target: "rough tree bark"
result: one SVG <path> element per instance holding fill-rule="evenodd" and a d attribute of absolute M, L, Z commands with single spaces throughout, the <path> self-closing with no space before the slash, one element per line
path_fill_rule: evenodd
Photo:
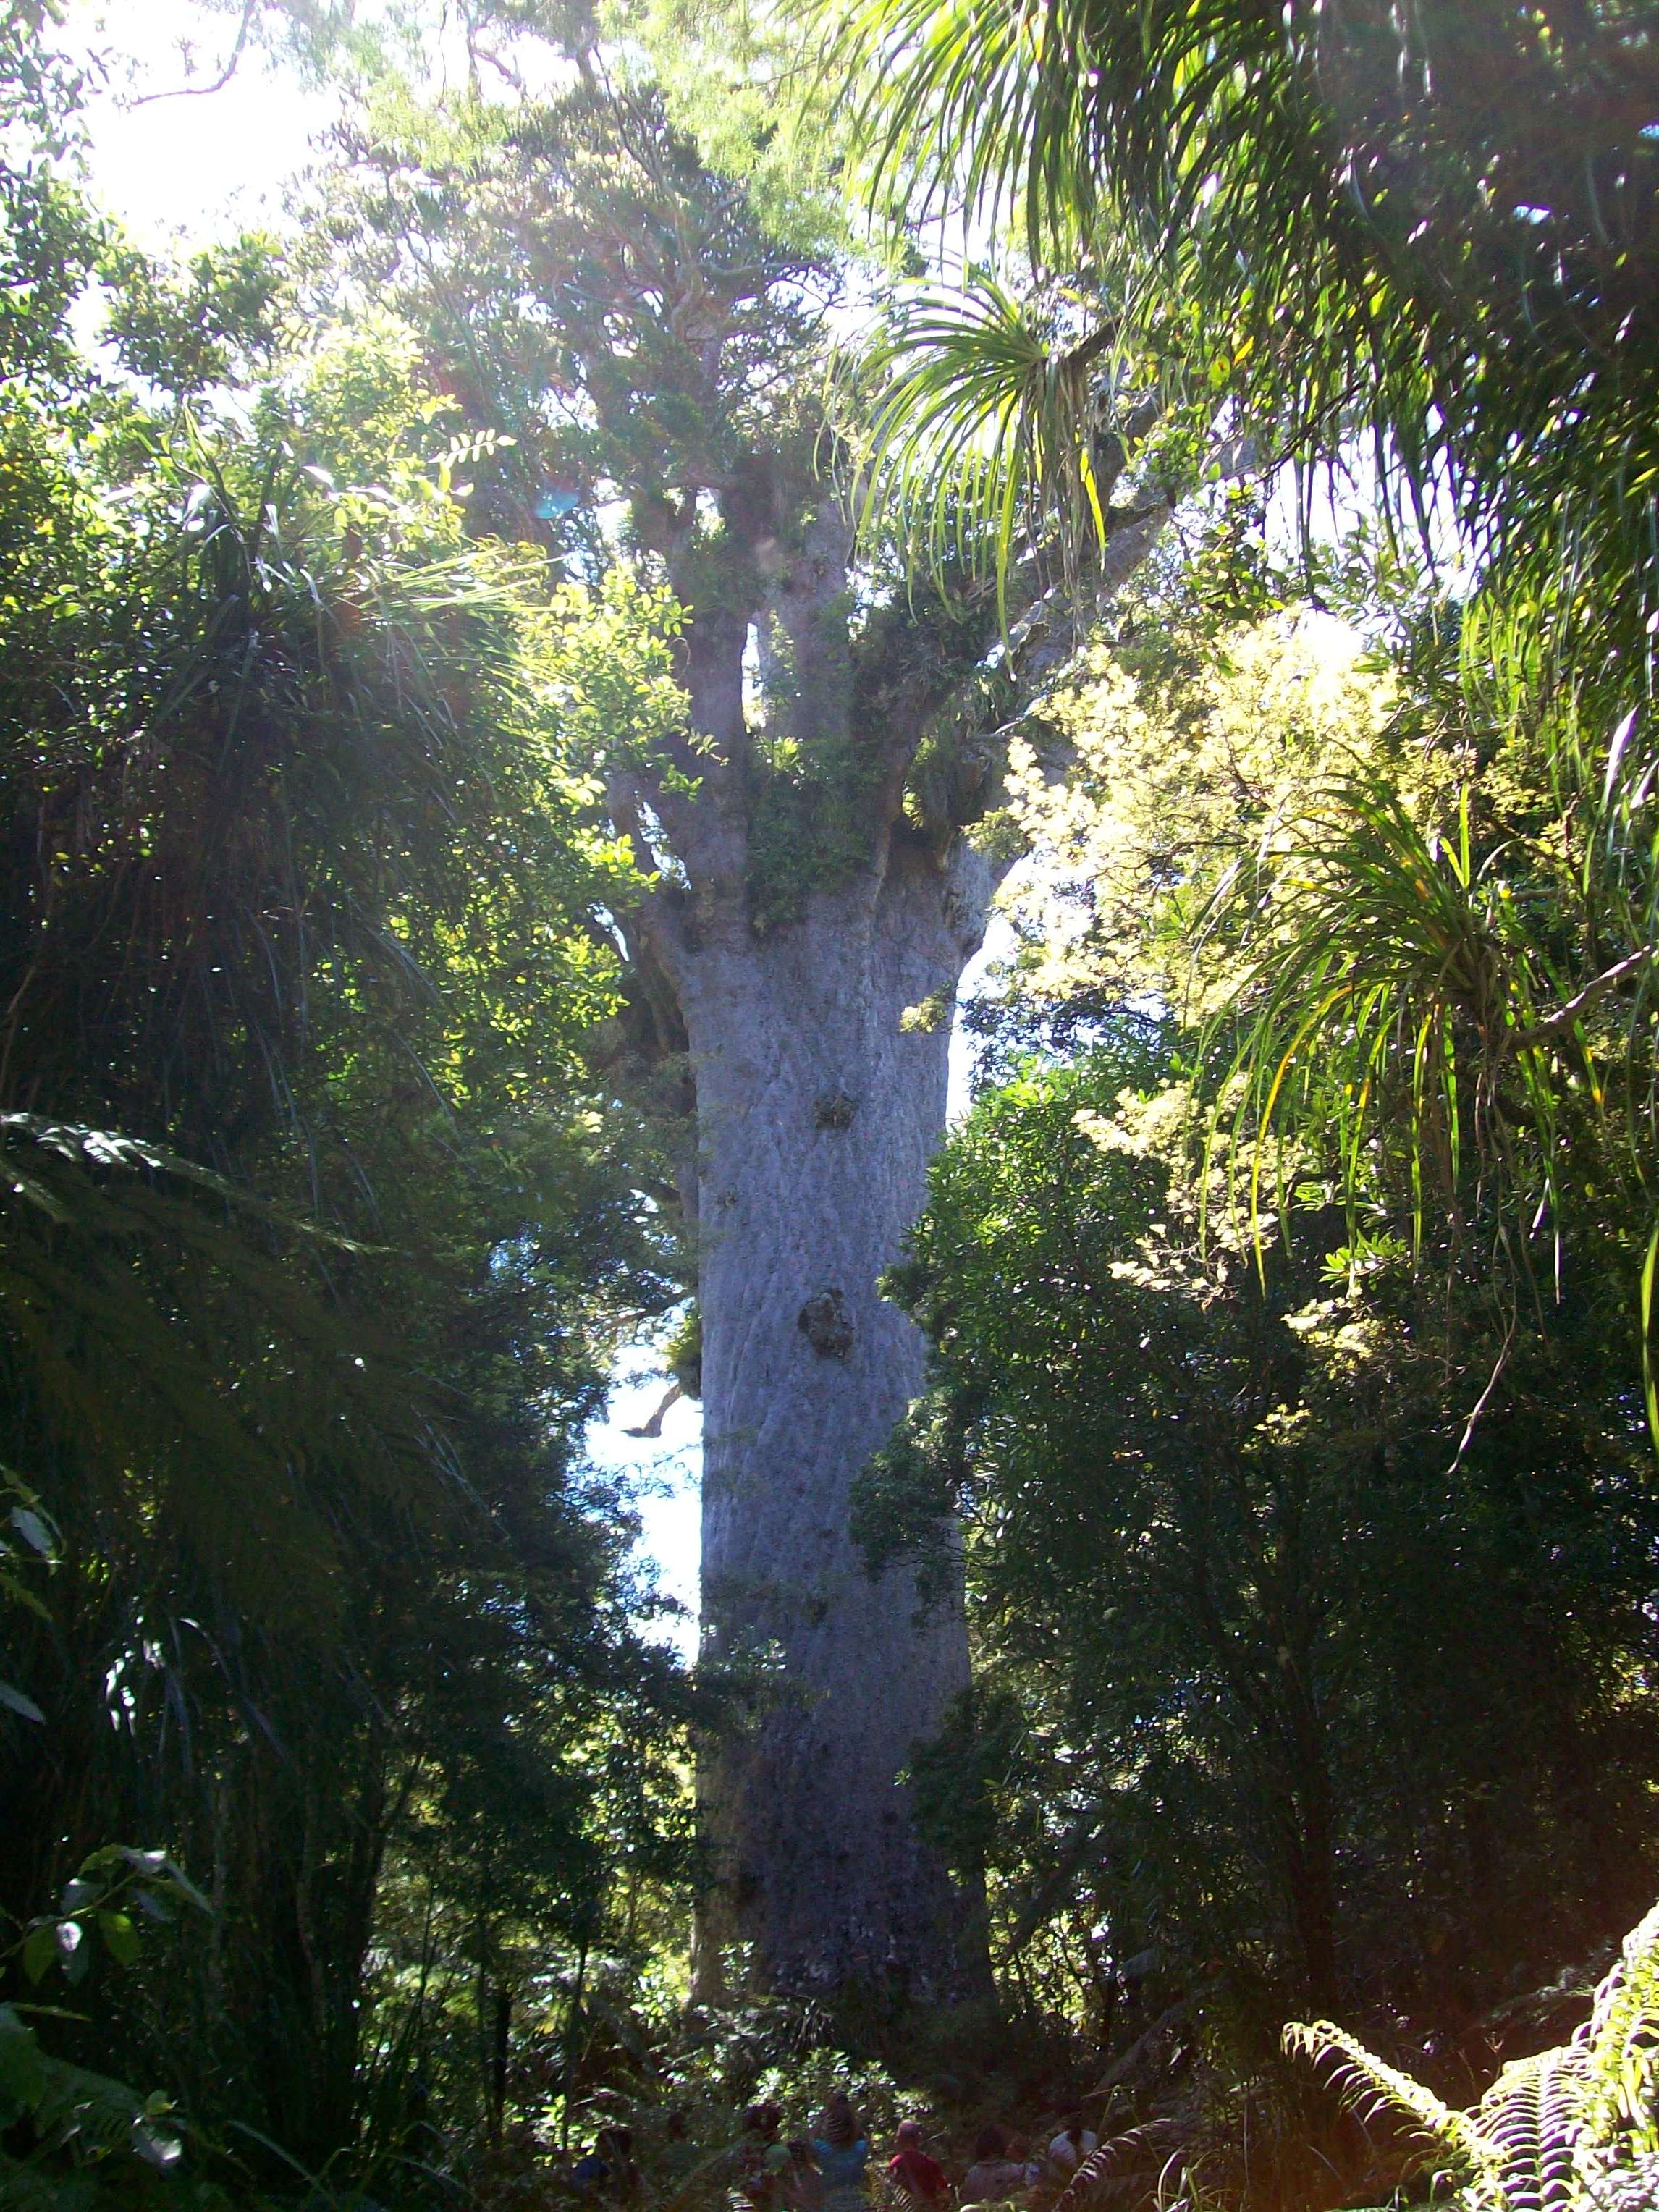
<path fill-rule="evenodd" d="M 703 1943 L 752 1942 L 772 1986 L 823 1987 L 899 1977 L 931 1995 L 966 1989 L 983 1973 L 983 1941 L 974 1898 L 956 1889 L 916 1836 L 900 1772 L 969 1678 L 961 1604 L 936 1602 L 920 1620 L 911 1575 L 898 1569 L 872 1580 L 848 1533 L 850 1486 L 921 1389 L 924 1347 L 918 1331 L 876 1288 L 923 1203 L 927 1163 L 945 1126 L 949 1003 L 982 933 L 988 870 L 965 848 L 945 866 L 890 828 L 867 876 L 811 898 L 801 923 L 757 945 L 724 933 L 687 964 L 681 991 L 697 1099 L 700 1296 L 705 1432 L 702 1505 L 703 1650 L 721 1658 L 773 1650 L 782 1665 L 775 1694 L 752 1733 L 726 1746 L 704 1776 L 703 1796 L 720 1884 L 704 1919 Z M 906 1029 L 905 1012 L 927 1001 L 933 1026 Z"/>
<path fill-rule="evenodd" d="M 804 516 L 782 476 L 727 518 L 745 531 L 750 606 L 692 606 L 683 659 L 692 732 L 678 778 L 619 778 L 612 805 L 646 860 L 673 860 L 630 924 L 636 963 L 664 1033 L 686 1053 L 695 1105 L 695 1152 L 681 1177 L 696 1249 L 703 1410 L 702 1646 L 708 1657 L 770 1664 L 754 1723 L 708 1759 L 699 1788 L 714 1880 L 699 1920 L 699 1986 L 711 1990 L 729 1946 L 748 1946 L 751 1978 L 768 1988 L 826 1990 L 878 1978 L 937 1996 L 980 1985 L 986 1972 L 979 1909 L 917 1837 L 900 1773 L 969 1678 L 962 1606 L 935 1602 L 922 1617 L 908 1570 L 871 1578 L 848 1534 L 851 1485 L 921 1387 L 925 1346 L 914 1326 L 876 1287 L 923 1203 L 927 1164 L 945 1125 L 950 1009 L 962 969 L 981 940 L 992 872 L 960 837 L 923 834 L 901 804 L 923 689 L 866 721 L 847 595 L 849 532 L 819 485 Z M 744 653 L 754 649 L 772 690 L 764 734 L 836 753 L 851 780 L 836 853 L 807 867 L 786 918 L 760 915 L 752 833 L 759 716 L 744 690 Z"/>

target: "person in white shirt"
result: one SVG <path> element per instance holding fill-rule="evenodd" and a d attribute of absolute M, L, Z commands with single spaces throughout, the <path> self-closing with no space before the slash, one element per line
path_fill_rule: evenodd
<path fill-rule="evenodd" d="M 1066 2117 L 1060 2131 L 1051 2139 L 1048 2149 L 1048 2160 L 1054 2168 L 1069 2175 L 1074 2172 L 1081 2161 L 1097 2148 L 1098 2139 L 1096 2134 L 1085 2127 L 1081 2112 L 1073 2112 Z"/>

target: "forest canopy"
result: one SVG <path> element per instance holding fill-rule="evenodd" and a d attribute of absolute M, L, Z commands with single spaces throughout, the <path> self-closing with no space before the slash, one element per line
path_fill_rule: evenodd
<path fill-rule="evenodd" d="M 1647 2204 L 1659 2152 L 1659 1665 L 1655 657 L 1659 630 L 1659 19 L 1649 5 L 1121 6 L 1118 0 L 826 0 L 776 10 L 640 0 L 182 0 L 176 53 L 52 0 L 0 0 L 0 2201 L 44 2211 L 642 2205 L 814 2212 L 853 2140 L 874 2160 L 828 2211 L 928 2195 L 887 2137 L 914 2119 L 963 2196 L 1042 2207 Z M 328 116 L 257 229 L 216 218 L 163 247 L 100 191 L 100 134 L 150 104 L 187 120 L 251 83 Z M 702 1419 L 702 1608 L 694 1638 L 641 1560 L 654 1437 L 681 1398 Z M 628 1361 L 661 1372 L 632 1473 L 598 1439 Z"/>

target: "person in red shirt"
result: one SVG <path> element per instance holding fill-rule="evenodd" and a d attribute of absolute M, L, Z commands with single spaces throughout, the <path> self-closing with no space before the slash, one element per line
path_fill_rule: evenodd
<path fill-rule="evenodd" d="M 895 2154 L 889 2160 L 887 2171 L 894 2184 L 903 2190 L 918 2206 L 930 2209 L 944 2207 L 948 2195 L 948 2179 L 944 2169 L 921 2148 L 921 2130 L 919 2122 L 912 2119 L 902 2122 L 896 2131 Z"/>

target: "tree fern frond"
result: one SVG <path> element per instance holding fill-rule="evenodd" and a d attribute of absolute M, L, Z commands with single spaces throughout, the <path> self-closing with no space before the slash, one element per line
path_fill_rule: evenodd
<path fill-rule="evenodd" d="M 1599 2148 L 1634 2130 L 1652 2136 L 1656 2086 L 1659 2086 L 1659 1904 L 1656 1905 L 1625 1939 L 1620 1958 L 1598 1987 L 1591 2016 L 1575 2040 L 1582 2048 L 1587 2075 L 1585 2129 L 1587 2141 Z"/>
<path fill-rule="evenodd" d="M 1582 2054 L 1571 2045 L 1510 2063 L 1482 2099 L 1475 2114 L 1480 2130 L 1498 2148 L 1500 2159 L 1499 2185 L 1506 2212 L 1563 2212 L 1577 2196 L 1577 2153 L 1584 2118 L 1587 2069 Z"/>
<path fill-rule="evenodd" d="M 1328 2021 L 1286 2024 L 1281 2039 L 1288 2054 L 1305 2057 L 1316 2064 L 1338 2060 L 1345 2098 L 1354 2102 L 1362 2093 L 1370 2092 L 1386 2107 L 1409 2118 L 1425 2137 L 1446 2154 L 1465 2181 L 1478 2181 L 1493 2174 L 1500 2160 L 1498 2149 L 1470 2115 L 1449 2106 L 1413 2078 L 1377 2057 L 1346 2032 Z"/>
<path fill-rule="evenodd" d="M 1659 1910 L 1657 1905 L 1626 1939 L 1619 1961 L 1599 1986 L 1591 2015 L 1569 2044 L 1509 2063 L 1472 2112 L 1452 2111 L 1415 2080 L 1376 2057 L 1352 2037 L 1327 2022 L 1288 2025 L 1282 2034 L 1285 2051 L 1320 2062 L 1334 2061 L 1343 2093 L 1352 2102 L 1365 2093 L 1414 2121 L 1425 2136 L 1450 2155 L 1475 2204 L 1496 2206 L 1502 2212 L 1565 2212 L 1580 2204 L 1617 2212 L 1639 2212 L 1653 2203 L 1652 2177 L 1659 2172 L 1659 2145 L 1655 2139 L 1656 2054 L 1659 2050 Z"/>
<path fill-rule="evenodd" d="M 1095 2150 L 1084 2157 L 1051 2208 L 1051 2212 L 1074 2212 L 1097 2186 L 1131 2159 L 1157 2147 L 1160 2141 L 1169 2138 L 1173 2123 L 1167 2116 L 1126 2130 L 1100 2142 Z"/>
<path fill-rule="evenodd" d="M 61 1225 L 75 1223 L 90 1229 L 137 1229 L 143 1224 L 123 1212 L 111 1188 L 113 1177 L 168 1179 L 210 1194 L 236 1212 L 259 1216 L 341 1250 L 362 1250 L 362 1246 L 270 1202 L 173 1150 L 125 1133 L 21 1112 L 0 1112 L 0 1149 L 4 1154 L 4 1173 L 13 1192 Z M 63 1165 L 74 1172 L 65 1178 Z"/>

